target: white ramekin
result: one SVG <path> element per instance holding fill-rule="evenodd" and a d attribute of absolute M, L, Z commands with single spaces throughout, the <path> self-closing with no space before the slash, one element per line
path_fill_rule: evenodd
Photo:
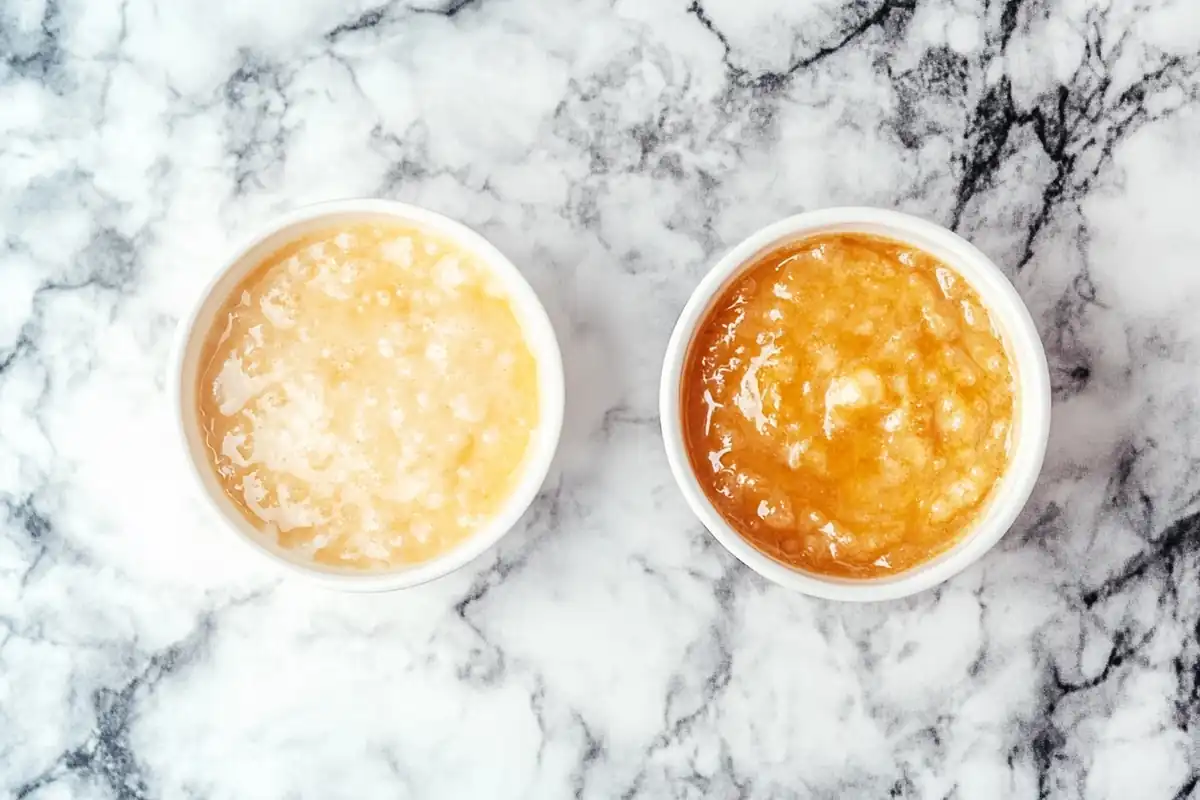
<path fill-rule="evenodd" d="M 988 257 L 955 233 L 927 221 L 894 211 L 854 207 L 825 209 L 792 216 L 758 231 L 727 253 L 701 281 L 684 308 L 669 340 L 660 384 L 660 409 L 663 439 L 672 472 L 690 507 L 712 534 L 733 555 L 762 576 L 784 586 L 816 597 L 847 601 L 873 601 L 900 598 L 927 589 L 955 575 L 988 551 L 1007 531 L 1029 497 L 1040 470 L 1048 438 L 1050 415 L 1050 386 L 1045 353 L 1030 314 L 1009 281 Z M 681 414 L 681 372 L 696 330 L 719 293 L 761 253 L 786 242 L 811 235 L 836 232 L 860 232 L 908 243 L 935 256 L 966 278 L 987 306 L 1001 332 L 1016 371 L 1017 403 L 1010 464 L 972 528 L 951 548 L 930 561 L 893 576 L 876 579 L 846 579 L 820 575 L 786 566 L 755 549 L 724 520 L 705 494 L 692 469 L 685 447 Z"/>
<path fill-rule="evenodd" d="M 335 201 L 304 207 L 271 221 L 234 251 L 179 323 L 168 379 L 168 395 L 188 473 L 220 525 L 287 573 L 304 576 L 328 588 L 349 591 L 386 591 L 414 586 L 446 575 L 475 559 L 510 530 L 533 501 L 549 470 L 558 443 L 564 412 L 564 376 L 561 356 L 554 329 L 535 292 L 515 266 L 486 239 L 465 226 L 434 212 L 397 202 L 373 199 Z M 540 418 L 518 484 L 500 510 L 482 527 L 452 549 L 428 561 L 391 571 L 360 571 L 323 566 L 284 549 L 253 527 L 226 496 L 205 456 L 195 400 L 200 350 L 219 308 L 237 284 L 265 258 L 285 244 L 319 227 L 380 219 L 410 224 L 451 240 L 477 256 L 504 284 L 538 367 Z"/>

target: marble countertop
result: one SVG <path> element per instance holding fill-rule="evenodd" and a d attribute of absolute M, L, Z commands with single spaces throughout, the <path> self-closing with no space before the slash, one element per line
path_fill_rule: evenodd
<path fill-rule="evenodd" d="M 0 3 L 0 798 L 911 798 L 1200 798 L 1200 314 L 1200 222 L 1200 7 L 1190 0 L 576 0 L 274 0 L 10 0 Z M 173 323 L 233 240 L 277 212 L 311 200 L 363 195 L 404 199 L 458 217 L 487 235 L 522 268 L 546 301 L 564 349 L 571 398 L 559 461 L 529 515 L 501 545 L 462 572 L 417 590 L 378 596 L 338 596 L 276 577 L 217 530 L 179 480 L 163 387 Z M 900 602 L 858 607 L 817 601 L 769 585 L 732 560 L 693 519 L 671 479 L 657 432 L 656 381 L 669 329 L 691 288 L 719 253 L 756 228 L 793 211 L 842 203 L 900 208 L 951 225 L 1002 264 L 1033 311 L 1049 354 L 1056 406 L 1045 473 L 1021 521 L 992 553 L 943 587 Z"/>

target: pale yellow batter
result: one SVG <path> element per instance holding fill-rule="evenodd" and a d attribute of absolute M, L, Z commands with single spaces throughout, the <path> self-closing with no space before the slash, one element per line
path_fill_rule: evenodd
<path fill-rule="evenodd" d="M 467 537 L 496 511 L 515 486 L 539 419 L 537 366 L 505 291 L 483 263 L 451 242 L 416 229 L 385 222 L 365 222 L 311 234 L 272 255 L 235 290 L 219 314 L 204 348 L 198 405 L 211 462 L 227 495 L 264 534 L 320 563 L 359 568 L 385 568 L 429 560 Z"/>

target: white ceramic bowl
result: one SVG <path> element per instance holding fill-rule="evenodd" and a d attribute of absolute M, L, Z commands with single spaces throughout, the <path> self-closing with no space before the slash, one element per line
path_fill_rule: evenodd
<path fill-rule="evenodd" d="M 1050 413 L 1050 390 L 1046 356 L 1029 312 L 1006 277 L 983 253 L 954 233 L 933 223 L 897 212 L 871 208 L 834 208 L 799 214 L 763 228 L 734 248 L 711 269 L 690 297 L 674 329 L 666 352 L 660 387 L 660 410 L 663 436 L 671 469 L 690 507 L 719 542 L 747 566 L 776 583 L 821 598 L 850 601 L 873 601 L 905 597 L 943 582 L 975 561 L 996 543 L 1010 527 L 1030 495 L 1042 463 L 1048 437 Z M 786 566 L 755 549 L 728 524 L 706 496 L 691 467 L 685 448 L 681 415 L 681 373 L 697 326 L 703 320 L 716 296 L 760 254 L 786 242 L 811 235 L 837 232 L 861 232 L 904 242 L 932 254 L 966 278 L 983 300 L 1000 330 L 1016 371 L 1017 403 L 1010 464 L 985 507 L 972 526 L 953 547 L 932 560 L 890 577 L 874 579 L 849 579 L 824 576 Z"/>
<path fill-rule="evenodd" d="M 535 292 L 512 263 L 483 237 L 458 222 L 427 210 L 392 201 L 361 199 L 330 202 L 301 208 L 269 223 L 233 252 L 179 324 L 168 380 L 171 411 L 178 423 L 179 443 L 198 492 L 225 528 L 286 572 L 310 578 L 329 588 L 350 591 L 384 591 L 414 586 L 444 576 L 475 559 L 509 531 L 529 506 L 545 479 L 558 443 L 564 411 L 564 380 L 561 356 L 553 327 Z M 520 480 L 503 507 L 487 523 L 455 547 L 433 559 L 391 571 L 360 571 L 323 566 L 282 548 L 254 528 L 225 496 L 204 453 L 195 400 L 200 349 L 218 310 L 235 286 L 265 258 L 288 242 L 315 229 L 343 222 L 358 222 L 377 218 L 407 223 L 448 238 L 474 254 L 504 283 L 538 367 L 540 417 Z"/>

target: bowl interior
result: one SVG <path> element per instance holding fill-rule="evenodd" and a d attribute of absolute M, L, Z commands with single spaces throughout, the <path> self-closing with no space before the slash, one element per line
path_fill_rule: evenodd
<path fill-rule="evenodd" d="M 988 550 L 1011 525 L 1031 491 L 1042 463 L 1048 431 L 1050 394 L 1045 354 L 1028 311 L 1010 283 L 993 263 L 969 243 L 942 227 L 902 214 L 874 209 L 834 209 L 795 216 L 769 227 L 742 243 L 721 260 L 701 283 L 682 314 L 674 332 L 663 374 L 661 415 L 670 462 L 687 500 L 707 528 L 738 558 L 760 574 L 786 586 L 829 599 L 856 600 L 890 599 L 918 592 L 952 576 Z M 682 374 L 696 331 L 726 287 L 763 254 L 783 244 L 817 235 L 835 233 L 861 233 L 899 241 L 924 250 L 956 271 L 974 287 L 992 315 L 1013 365 L 1016 387 L 1010 462 L 976 518 L 952 546 L 928 561 L 890 576 L 864 579 L 827 576 L 784 564 L 757 550 L 730 525 L 708 499 L 693 471 L 682 436 Z"/>
<path fill-rule="evenodd" d="M 514 266 L 486 240 L 461 224 L 424 210 L 381 201 L 360 201 L 305 208 L 280 222 L 242 248 L 207 287 L 192 314 L 181 322 L 172 375 L 172 399 L 191 473 L 199 482 L 202 493 L 230 529 L 281 567 L 313 577 L 335 588 L 367 591 L 414 585 L 445 575 L 479 555 L 510 529 L 536 496 L 553 458 L 562 422 L 564 395 L 561 357 L 552 325 L 532 288 Z M 404 223 L 441 235 L 477 256 L 504 282 L 528 344 L 538 364 L 539 404 L 541 415 L 523 465 L 521 478 L 500 510 L 478 530 L 452 548 L 427 561 L 386 570 L 360 570 L 316 563 L 281 546 L 255 528 L 226 496 L 206 456 L 196 400 L 203 344 L 221 307 L 240 282 L 274 252 L 299 237 L 324 227 L 375 220 Z"/>

